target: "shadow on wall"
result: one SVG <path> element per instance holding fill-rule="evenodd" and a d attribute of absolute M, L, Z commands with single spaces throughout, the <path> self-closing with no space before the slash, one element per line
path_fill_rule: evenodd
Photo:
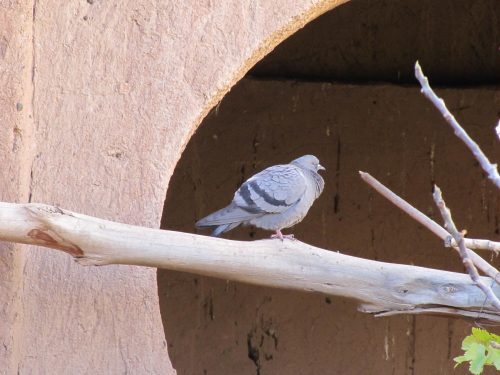
<path fill-rule="evenodd" d="M 402 1 L 380 0 L 353 0 L 327 13 L 300 30 L 280 45 L 270 54 L 253 68 L 249 75 L 257 77 L 275 77 L 322 81 L 360 82 L 377 81 L 404 84 L 415 84 L 413 66 L 416 60 L 420 61 L 427 75 L 433 78 L 434 83 L 451 86 L 476 85 L 491 85 L 500 81 L 500 8 L 496 0 L 406 0 Z"/>
<path fill-rule="evenodd" d="M 443 248 L 440 241 L 370 190 L 358 177 L 358 170 L 366 170 L 431 216 L 437 218 L 430 194 L 434 181 L 440 185 L 458 223 L 476 237 L 499 238 L 497 194 L 471 156 L 416 88 L 376 85 L 359 86 L 313 82 L 247 79 L 242 80 L 207 117 L 185 150 L 170 183 L 163 216 L 162 228 L 192 232 L 197 219 L 229 203 L 236 188 L 251 175 L 270 165 L 287 162 L 305 153 L 315 153 L 327 169 L 325 190 L 302 223 L 293 228 L 293 233 L 304 242 L 356 256 L 379 260 L 461 271 L 460 262 L 454 254 Z M 356 312 L 356 302 L 341 298 L 264 288 L 193 275 L 160 270 L 158 276 L 161 309 L 171 359 L 179 374 L 398 374 L 466 374 L 465 367 L 453 371 L 452 357 L 458 355 L 462 338 L 469 331 L 470 323 L 446 318 L 403 316 L 379 319 Z M 500 97 L 491 89 L 447 89 L 439 91 L 465 127 L 493 160 L 500 160 L 498 141 L 491 135 L 500 107 Z M 355 1 L 339 8 L 337 13 L 348 12 L 350 18 L 337 21 L 346 27 L 360 24 L 353 21 L 357 9 L 375 12 L 365 1 Z M 247 227 L 230 231 L 225 238 L 248 240 L 267 237 L 270 233 Z M 302 49 L 307 50 L 318 24 L 335 16 L 335 9 L 300 32 Z M 363 42 L 373 49 L 378 45 L 387 46 L 382 40 L 366 38 Z M 301 54 L 295 36 L 279 47 L 285 51 L 289 42 Z M 441 21 L 427 14 L 427 26 Z M 376 2 L 383 13 L 390 6 L 384 2 Z M 399 11 L 404 17 L 408 8 L 402 4 Z M 462 172 L 457 184 L 456 166 Z M 415 17 L 421 21 L 422 14 L 415 11 Z M 458 2 L 457 9 L 467 2 Z M 359 18 L 368 17 L 361 11 Z"/>

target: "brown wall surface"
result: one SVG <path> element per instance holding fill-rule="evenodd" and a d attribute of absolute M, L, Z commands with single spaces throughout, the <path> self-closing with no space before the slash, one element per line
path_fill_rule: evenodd
<path fill-rule="evenodd" d="M 472 156 L 417 88 L 382 85 L 361 86 L 287 81 L 264 81 L 244 79 L 206 119 L 190 142 L 177 167 L 169 187 L 163 221 L 163 228 L 193 232 L 196 220 L 228 203 L 239 184 L 256 172 L 272 164 L 287 162 L 306 153 L 317 154 L 325 168 L 326 189 L 303 222 L 291 230 L 299 239 L 317 246 L 371 259 L 458 271 L 463 271 L 459 259 L 434 236 L 368 188 L 358 176 L 358 170 L 367 171 L 433 218 L 440 220 L 430 195 L 433 182 L 440 186 L 460 228 L 467 228 L 471 237 L 500 240 L 498 192 L 486 178 Z M 174 272 L 159 271 L 159 293 L 170 357 L 179 374 L 308 374 L 467 374 L 466 365 L 454 371 L 452 358 L 459 354 L 461 341 L 473 324 L 462 320 L 423 316 L 404 316 L 376 318 L 356 311 L 356 303 L 347 299 L 258 287 Z M 500 109 L 500 96 L 495 89 L 444 89 L 438 90 L 470 134 L 493 160 L 500 160 L 500 146 L 493 129 Z M 237 228 L 224 237 L 245 240 L 266 237 L 269 233 L 249 228 Z"/>
<path fill-rule="evenodd" d="M 356 82 L 378 81 L 398 83 L 415 83 L 413 68 L 414 62 L 418 59 L 435 83 L 450 85 L 491 84 L 500 80 L 500 8 L 497 0 L 406 0 L 402 1 L 386 0 L 357 0 L 349 2 L 318 18 L 289 38 L 251 70 L 250 74 L 257 77 L 282 77 L 329 81 Z"/>
<path fill-rule="evenodd" d="M 460 261 L 435 238 L 368 189 L 357 176 L 357 169 L 368 170 L 433 217 L 438 217 L 430 197 L 432 183 L 440 184 L 460 226 L 468 228 L 471 235 L 498 238 L 498 195 L 470 155 L 428 103 L 413 89 L 390 86 L 366 86 L 374 81 L 414 84 L 413 63 L 419 59 L 433 83 L 450 85 L 495 84 L 500 77 L 499 29 L 500 10 L 495 0 L 422 1 L 354 0 L 328 12 L 291 36 L 251 70 L 249 75 L 272 81 L 284 77 L 288 82 L 243 81 L 209 116 L 190 143 L 177 168 L 166 200 L 163 227 L 193 232 L 196 219 L 228 203 L 238 185 L 255 172 L 274 163 L 286 162 L 303 153 L 315 152 L 327 166 L 325 192 L 304 221 L 293 230 L 303 241 L 363 257 L 461 271 Z M 267 289 L 160 270 L 159 287 L 162 312 L 172 360 L 180 374 L 204 373 L 211 374 L 430 374 L 467 373 L 465 365 L 454 372 L 452 358 L 459 353 L 460 342 L 473 323 L 451 319 L 403 316 L 379 320 L 356 312 L 356 302 L 338 298 Z M 454 111 L 493 160 L 498 160 L 498 142 L 491 131 L 499 114 L 499 95 L 492 89 L 444 90 Z M 247 228 L 228 233 L 227 238 L 254 240 L 269 234 Z M 330 81 L 363 82 L 364 86 L 322 84 Z M 316 83 L 294 82 L 298 79 L 320 81 Z"/>
<path fill-rule="evenodd" d="M 172 1 L 22 0 L 0 2 L 0 152 L 2 167 L 1 198 L 7 201 L 41 202 L 108 219 L 152 227 L 158 226 L 169 179 L 185 145 L 203 117 L 247 70 L 282 40 L 320 14 L 342 2 L 337 0 L 269 1 Z M 84 268 L 74 265 L 69 256 L 41 249 L 2 244 L 0 256 L 1 337 L 0 356 L 2 372 L 19 374 L 77 374 L 98 373 L 169 374 L 174 372 L 169 362 L 159 312 L 155 270 L 135 267 Z"/>

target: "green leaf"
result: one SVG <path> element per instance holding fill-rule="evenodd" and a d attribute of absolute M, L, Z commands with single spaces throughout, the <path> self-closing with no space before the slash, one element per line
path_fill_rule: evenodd
<path fill-rule="evenodd" d="M 479 328 L 473 327 L 472 330 L 472 336 L 476 338 L 479 341 L 488 341 L 490 340 L 491 334 L 487 331 Z"/>
<path fill-rule="evenodd" d="M 490 346 L 486 349 L 488 349 L 487 359 L 486 364 L 495 366 L 496 370 L 500 370 L 500 349 L 494 348 Z"/>
<path fill-rule="evenodd" d="M 472 328 L 472 335 L 476 340 L 476 342 L 481 343 L 486 346 L 488 346 L 490 341 L 493 339 L 491 334 L 487 331 L 479 328 Z"/>
<path fill-rule="evenodd" d="M 464 355 L 456 357 L 455 356 L 454 360 L 456 363 L 454 367 L 455 368 L 462 363 L 468 361 L 467 357 Z"/>
<path fill-rule="evenodd" d="M 469 370 L 472 374 L 477 375 L 481 374 L 483 370 L 486 360 L 486 349 L 484 345 L 476 343 L 472 343 L 468 351 L 471 357 Z"/>
<path fill-rule="evenodd" d="M 468 350 L 471 344 L 476 343 L 477 343 L 477 339 L 471 334 L 471 335 L 465 337 L 463 341 L 462 342 L 462 350 Z"/>
<path fill-rule="evenodd" d="M 490 343 L 500 343 L 500 336 L 490 333 L 485 330 L 477 328 L 472 328 L 471 335 L 465 337 L 462 343 L 462 350 L 464 350 L 464 354 L 453 359 L 456 362 L 455 367 L 464 362 L 469 362 L 469 370 L 472 374 L 477 375 L 481 374 L 485 365 L 494 366 L 498 370 L 500 370 L 500 349 L 495 347 Z"/>
<path fill-rule="evenodd" d="M 490 333 L 490 335 L 492 338 L 492 340 L 497 342 L 500 343 L 500 336 L 492 333 Z"/>

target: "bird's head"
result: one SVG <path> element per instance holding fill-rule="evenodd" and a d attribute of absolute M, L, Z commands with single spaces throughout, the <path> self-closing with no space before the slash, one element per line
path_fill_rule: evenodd
<path fill-rule="evenodd" d="M 316 172 L 320 170 L 325 170 L 325 169 L 319 162 L 318 158 L 313 155 L 305 155 L 292 161 L 291 164 L 294 164 L 299 166 L 302 168 Z"/>

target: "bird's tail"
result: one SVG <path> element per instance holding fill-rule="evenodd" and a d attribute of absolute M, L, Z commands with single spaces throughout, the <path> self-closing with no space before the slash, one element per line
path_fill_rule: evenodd
<path fill-rule="evenodd" d="M 195 224 L 197 228 L 214 228 L 211 236 L 217 236 L 234 228 L 244 222 L 258 216 L 239 207 L 233 203 L 231 204 L 201 219 Z"/>
<path fill-rule="evenodd" d="M 221 234 L 231 230 L 241 224 L 241 222 L 237 222 L 235 223 L 219 225 L 212 231 L 211 236 L 216 237 L 220 236 Z"/>

